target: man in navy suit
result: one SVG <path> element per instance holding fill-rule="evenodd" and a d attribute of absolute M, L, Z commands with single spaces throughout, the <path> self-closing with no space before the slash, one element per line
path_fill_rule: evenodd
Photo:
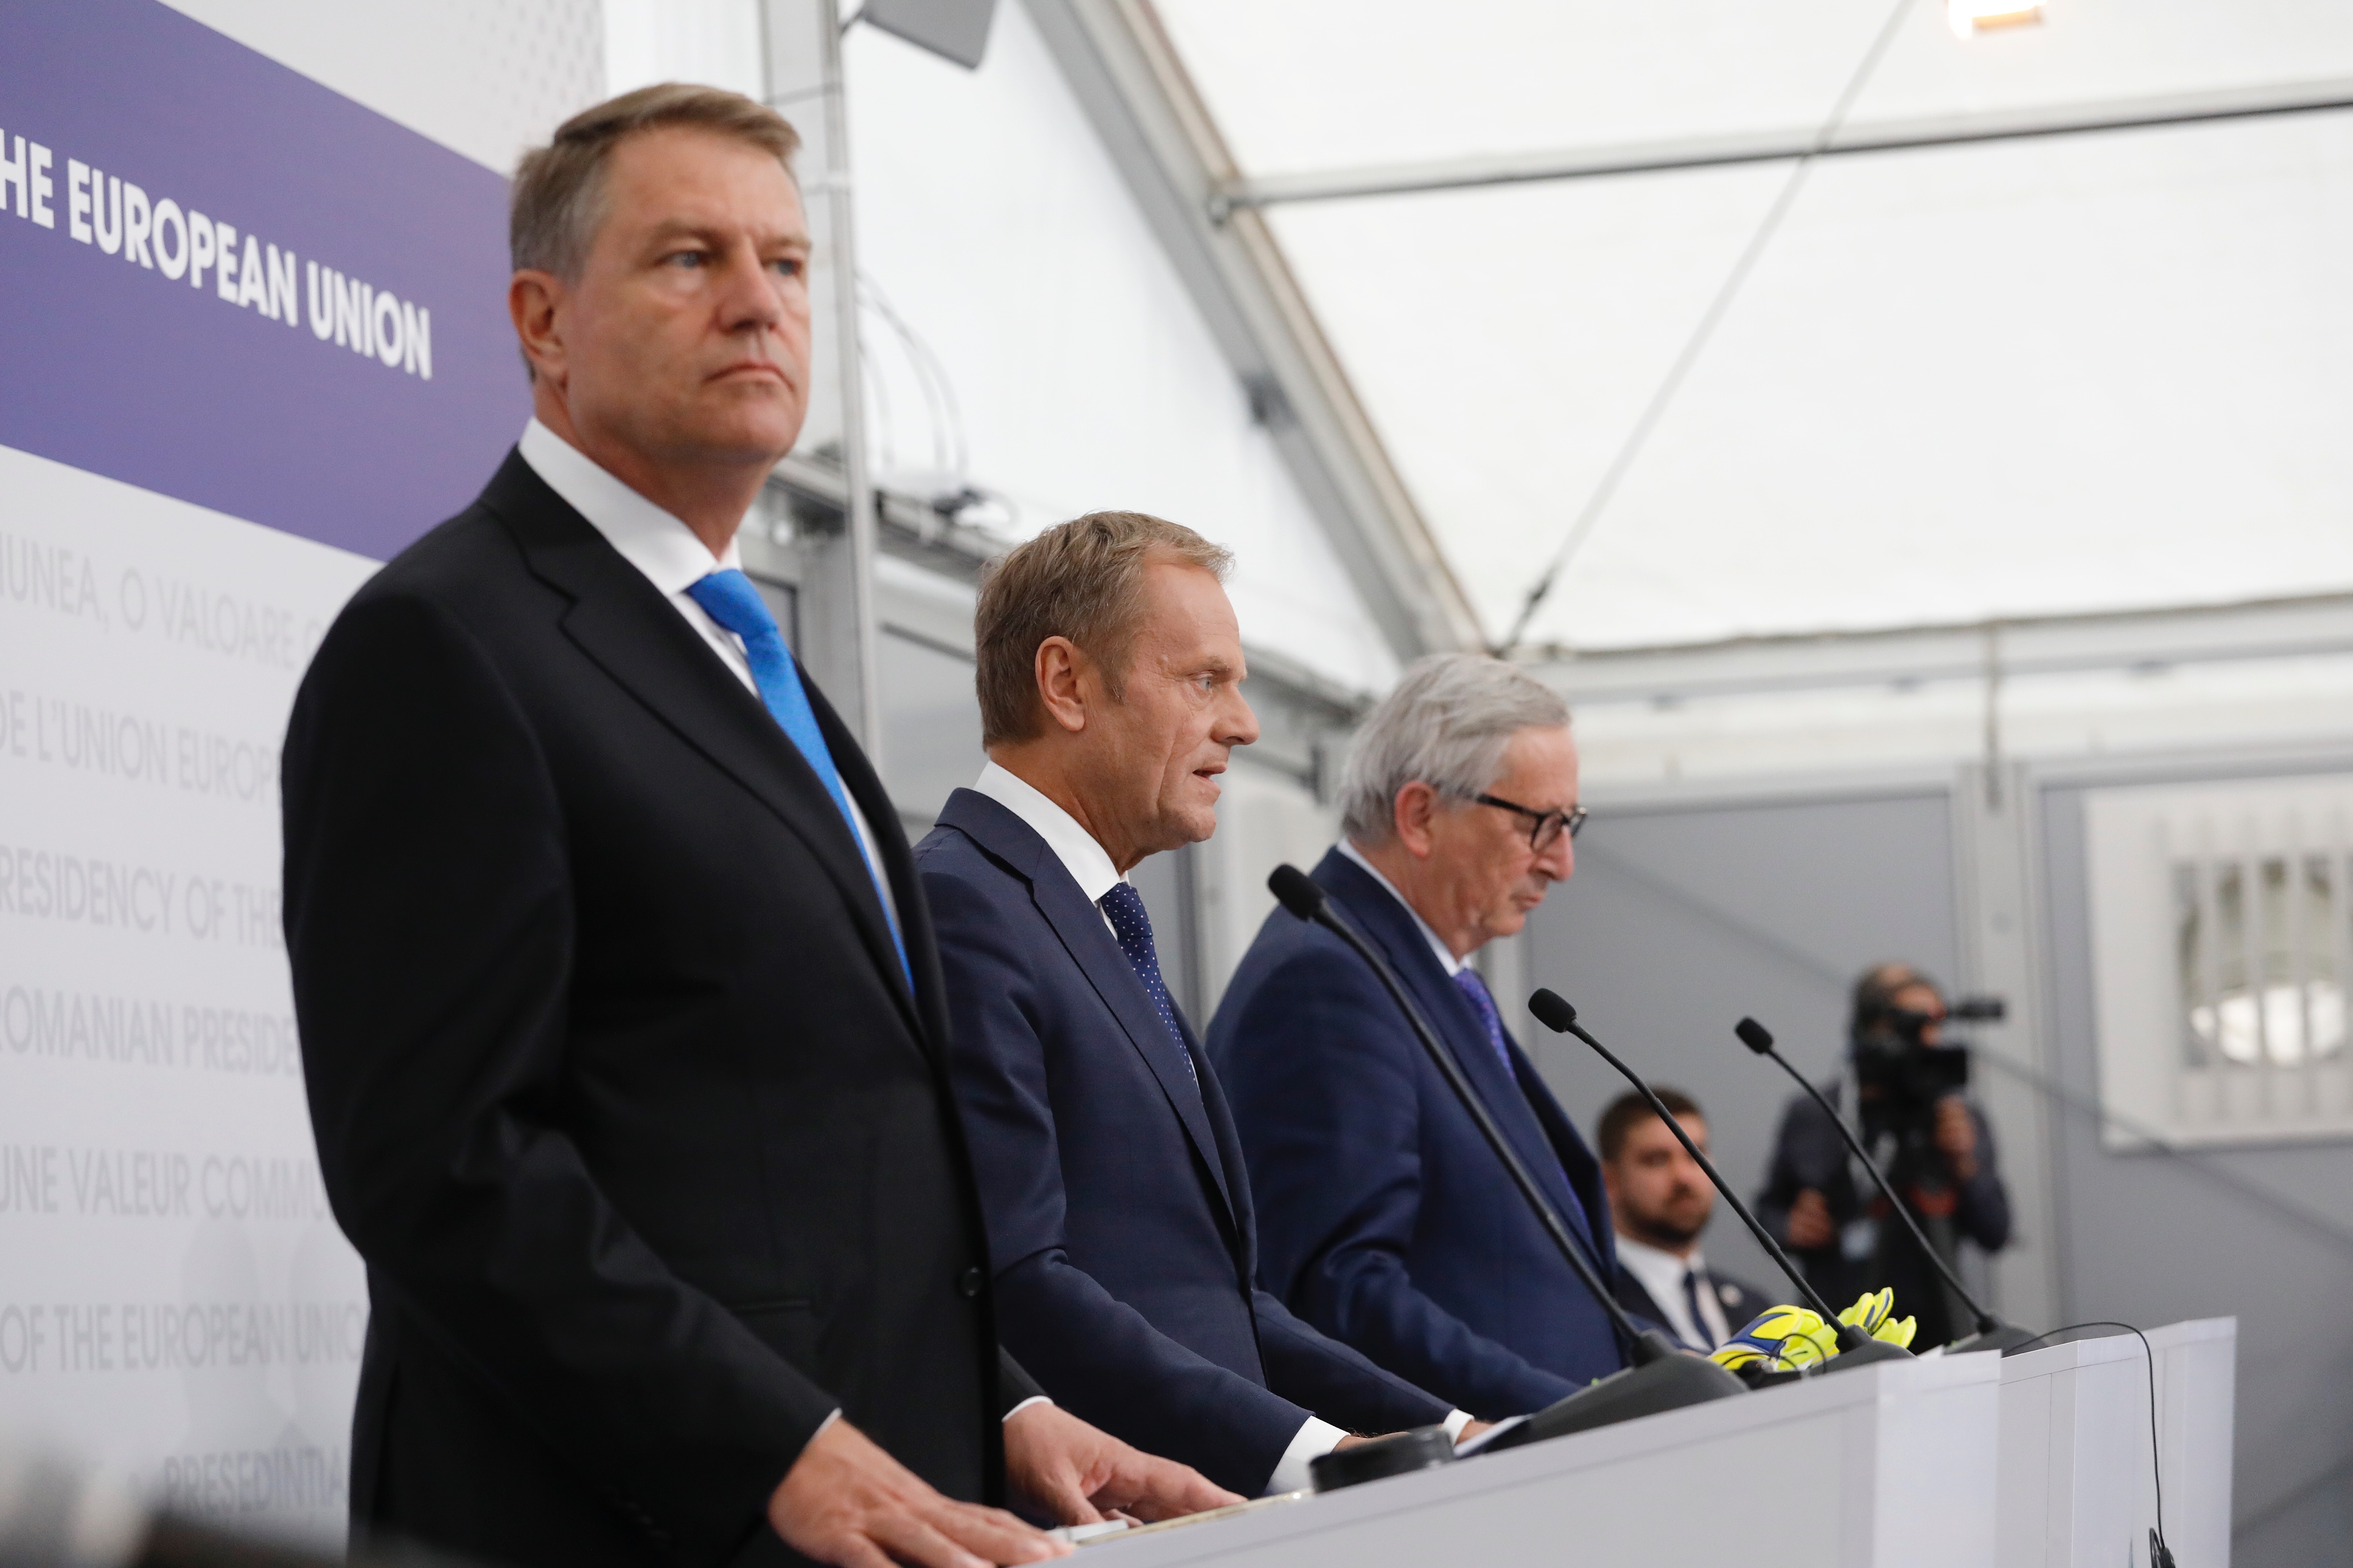
<path fill-rule="evenodd" d="M 1487 1420 L 1539 1409 L 1623 1364 L 1609 1320 L 1560 1256 L 1370 968 L 1332 934 L 1279 910 L 1271 915 L 1227 989 L 1209 1032 L 1210 1055 L 1229 1089 L 1261 1212 L 1260 1282 L 1301 1317 L 1393 1372 Z M 1503 1024 L 1498 1004 L 1466 961 L 1486 942 L 1518 931 L 1552 884 L 1570 876 L 1578 824 L 1577 755 L 1562 700 L 1514 666 L 1480 656 L 1451 653 L 1419 660 L 1365 721 L 1342 783 L 1345 837 L 1312 875 L 1395 968 L 1605 1281 L 1616 1273 L 1609 1215 L 1596 1161 Z"/>
<path fill-rule="evenodd" d="M 1244 1493 L 1303 1487 L 1310 1459 L 1361 1434 L 1445 1421 L 1459 1437 L 1470 1418 L 1306 1325 L 1254 1285 L 1255 1224 L 1242 1153 L 1219 1083 L 1162 981 L 1146 911 L 1125 874 L 1147 855 L 1209 837 L 1229 751 L 1256 740 L 1237 624 L 1220 583 L 1228 554 L 1183 527 L 1136 513 L 1098 513 L 1053 528 L 1005 557 L 983 585 L 976 616 L 976 679 L 990 762 L 973 789 L 955 791 L 916 857 L 938 938 L 952 1018 L 952 1077 L 983 1196 L 1002 1341 L 1051 1396 L 1079 1416 Z"/>

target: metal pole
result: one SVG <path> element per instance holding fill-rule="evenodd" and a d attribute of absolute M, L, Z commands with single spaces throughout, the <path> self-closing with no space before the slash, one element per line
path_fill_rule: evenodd
<path fill-rule="evenodd" d="M 797 541 L 801 558 L 797 611 L 802 663 L 880 768 L 880 704 L 874 672 L 876 625 L 873 584 L 876 514 L 867 467 L 860 368 L 857 271 L 839 16 L 831 0 L 762 0 L 768 101 L 793 121 L 804 142 L 797 165 L 813 245 L 810 283 L 814 333 L 810 411 L 795 459 L 840 475 L 845 503 L 838 518 L 802 526 Z"/>

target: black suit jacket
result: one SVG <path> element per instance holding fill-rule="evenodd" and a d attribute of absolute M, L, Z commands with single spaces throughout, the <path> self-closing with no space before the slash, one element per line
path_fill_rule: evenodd
<path fill-rule="evenodd" d="M 1714 1289 L 1730 1331 L 1736 1334 L 1776 1302 L 1743 1281 L 1721 1274 L 1710 1268 L 1705 1279 Z M 1672 1341 L 1679 1339 L 1668 1318 L 1640 1280 L 1620 1264 L 1617 1269 L 1614 1293 L 1621 1308 L 1656 1326 Z M 1715 1350 L 1715 1346 L 1698 1346 L 1704 1352 Z"/>
<path fill-rule="evenodd" d="M 955 791 L 917 855 L 952 989 L 955 1080 L 986 1200 L 1004 1342 L 1060 1404 L 1138 1447 L 1187 1462 L 1230 1489 L 1258 1493 L 1310 1413 L 1343 1426 L 1374 1433 L 1444 1420 L 1450 1406 L 1313 1329 L 1255 1284 L 1256 1224 L 1240 1144 L 1217 1077 L 1188 1027 L 1175 1040 L 1103 920 L 1043 838 L 1001 804 L 971 790 Z"/>
<path fill-rule="evenodd" d="M 284 751 L 285 922 L 314 1130 L 333 1212 L 367 1263 L 373 1310 L 354 1418 L 353 1521 L 512 1565 L 704 1564 L 785 1551 L 763 1524 L 765 1500 L 835 1407 L 939 1489 L 972 1500 L 999 1490 L 1001 1388 L 977 1201 L 944 1073 L 945 1010 L 928 918 L 896 815 L 859 748 L 813 685 L 809 696 L 846 784 L 877 835 L 915 973 L 910 995 L 870 873 L 839 809 L 769 714 L 645 577 L 512 453 L 477 503 L 386 564 L 337 617 L 300 689 Z"/>

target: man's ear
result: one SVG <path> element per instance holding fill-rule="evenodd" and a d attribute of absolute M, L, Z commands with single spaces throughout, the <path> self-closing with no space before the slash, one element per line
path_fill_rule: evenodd
<path fill-rule="evenodd" d="M 567 292 L 561 280 L 550 273 L 528 268 L 512 274 L 509 293 L 510 312 L 524 356 L 536 379 L 560 389 L 565 384 L 568 369 L 563 335 L 563 309 Z"/>
<path fill-rule="evenodd" d="M 1084 654 L 1066 637 L 1056 636 L 1042 640 L 1034 657 L 1033 670 L 1040 702 L 1051 722 L 1068 733 L 1077 733 L 1085 730 L 1088 713 L 1088 694 L 1084 677 L 1090 665 Z"/>
<path fill-rule="evenodd" d="M 1435 847 L 1430 829 L 1434 816 L 1442 806 L 1437 791 L 1426 782 L 1410 781 L 1400 788 L 1393 803 L 1393 826 L 1399 843 L 1417 858 L 1428 858 Z"/>

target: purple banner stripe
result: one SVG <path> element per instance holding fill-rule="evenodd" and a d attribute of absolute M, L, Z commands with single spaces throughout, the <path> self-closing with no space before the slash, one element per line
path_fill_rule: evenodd
<path fill-rule="evenodd" d="M 0 443 L 374 558 L 385 558 L 471 500 L 528 417 L 529 395 L 504 309 L 506 184 L 500 176 L 152 0 L 14 0 L 0 8 Z"/>

